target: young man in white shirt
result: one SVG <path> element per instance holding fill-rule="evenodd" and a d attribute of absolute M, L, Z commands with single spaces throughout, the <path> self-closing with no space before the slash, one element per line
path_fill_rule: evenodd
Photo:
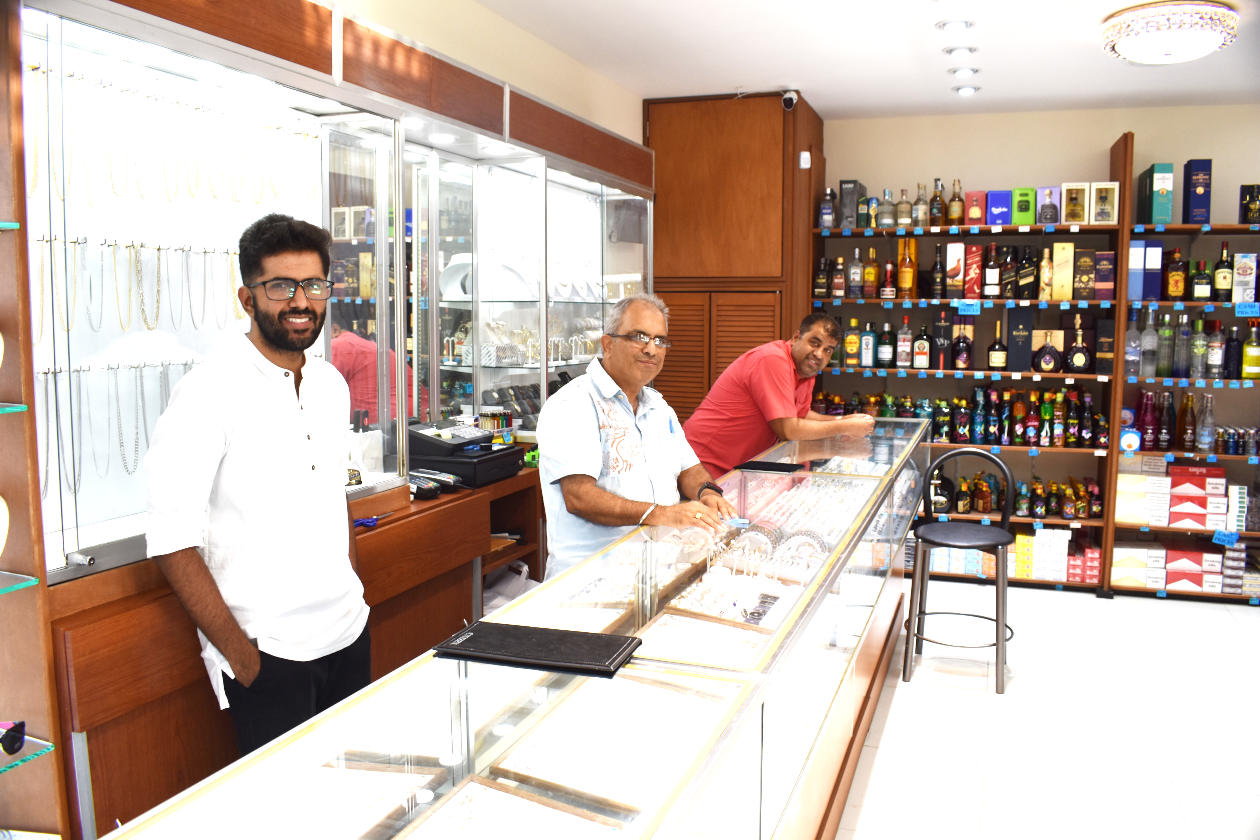
<path fill-rule="evenodd" d="M 601 341 L 602 357 L 591 361 L 585 373 L 560 389 L 546 401 L 538 422 L 539 465 L 547 523 L 549 555 L 546 574 L 549 579 L 639 525 L 700 526 L 717 532 L 723 520 L 736 514 L 688 444 L 676 415 L 658 392 L 647 386 L 661 370 L 670 343 L 667 337 L 668 309 L 658 297 L 642 294 L 620 300 L 611 308 Z"/>
<path fill-rule="evenodd" d="M 345 381 L 328 362 L 304 354 L 321 333 L 329 295 L 329 234 L 313 225 L 274 213 L 251 225 L 240 238 L 241 305 L 252 320 L 249 334 L 233 337 L 179 381 L 157 426 L 145 462 L 149 516 L 146 545 L 199 630 L 205 663 L 221 707 L 230 709 L 242 754 L 252 751 L 370 682 L 368 609 L 353 565 L 355 558 L 345 495 L 349 396 Z"/>

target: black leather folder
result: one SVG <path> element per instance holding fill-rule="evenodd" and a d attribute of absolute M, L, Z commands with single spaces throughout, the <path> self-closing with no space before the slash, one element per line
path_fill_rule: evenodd
<path fill-rule="evenodd" d="M 592 676 L 612 677 L 643 640 L 632 636 L 596 633 L 477 621 L 434 647 L 437 656 Z"/>

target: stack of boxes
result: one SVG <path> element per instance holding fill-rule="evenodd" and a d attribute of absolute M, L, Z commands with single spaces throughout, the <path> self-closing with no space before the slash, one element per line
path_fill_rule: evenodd
<path fill-rule="evenodd" d="M 1225 548 L 1223 556 L 1223 580 L 1222 593 L 1231 594 L 1256 596 L 1260 595 L 1260 570 L 1255 569 L 1247 570 L 1247 545 L 1243 543 L 1235 543 L 1235 545 Z"/>
<path fill-rule="evenodd" d="M 1118 474 L 1115 506 L 1117 523 L 1209 531 L 1247 531 L 1248 494 L 1246 485 L 1228 485 L 1223 466 L 1168 466 L 1162 457 L 1140 457 L 1122 460 L 1122 472 Z"/>
<path fill-rule="evenodd" d="M 1114 546 L 1111 577 L 1112 586 L 1195 593 L 1260 596 L 1260 567 L 1249 566 L 1247 545 L 1240 543 L 1226 547 L 1213 545 L 1205 550 L 1202 546 L 1168 547 L 1151 543 L 1118 543 Z"/>
<path fill-rule="evenodd" d="M 1030 533 L 1017 533 L 1015 543 L 1008 551 L 1008 575 L 1011 579 L 1077 583 L 1095 585 L 1100 584 L 1101 554 L 1097 546 L 1072 543 L 1074 531 L 1066 529 L 1042 528 Z M 996 558 L 994 554 L 977 550 L 941 548 L 931 549 L 929 571 L 961 575 L 994 578 L 996 574 Z"/>
<path fill-rule="evenodd" d="M 1228 502 L 1226 497 L 1227 485 L 1224 467 L 1188 466 L 1171 466 L 1168 471 L 1171 482 L 1168 523 L 1170 527 L 1191 529 L 1226 530 Z"/>

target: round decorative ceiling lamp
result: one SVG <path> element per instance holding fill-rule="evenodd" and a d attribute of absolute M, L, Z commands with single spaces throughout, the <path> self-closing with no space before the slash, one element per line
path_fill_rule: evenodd
<path fill-rule="evenodd" d="M 1115 57 L 1139 64 L 1171 64 L 1193 61 L 1229 46 L 1236 40 L 1239 18 L 1238 12 L 1225 3 L 1205 2 L 1153 2 L 1118 11 L 1105 19 L 1102 26 L 1105 51 Z"/>

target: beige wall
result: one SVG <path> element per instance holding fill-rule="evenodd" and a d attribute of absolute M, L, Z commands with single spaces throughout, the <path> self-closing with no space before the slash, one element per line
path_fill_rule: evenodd
<path fill-rule="evenodd" d="M 490 76 L 636 142 L 641 142 L 642 107 L 641 98 L 472 0 L 341 0 L 338 7 L 348 16 L 383 27 L 444 56 Z"/>
<path fill-rule="evenodd" d="M 1177 194 L 1173 221 L 1180 222 L 1181 169 L 1187 158 L 1213 159 L 1212 219 L 1222 223 L 1237 222 L 1238 186 L 1243 183 L 1260 183 L 1260 105 L 1057 111 L 898 118 L 828 120 L 824 127 L 824 148 L 827 164 L 827 183 L 834 188 L 841 178 L 856 177 L 872 190 L 909 188 L 913 199 L 915 183 L 941 176 L 948 190 L 952 178 L 960 178 L 964 190 L 1048 185 L 1071 181 L 1107 181 L 1110 147 L 1125 130 L 1135 132 L 1134 170 L 1139 172 L 1155 161 L 1174 163 Z"/>

